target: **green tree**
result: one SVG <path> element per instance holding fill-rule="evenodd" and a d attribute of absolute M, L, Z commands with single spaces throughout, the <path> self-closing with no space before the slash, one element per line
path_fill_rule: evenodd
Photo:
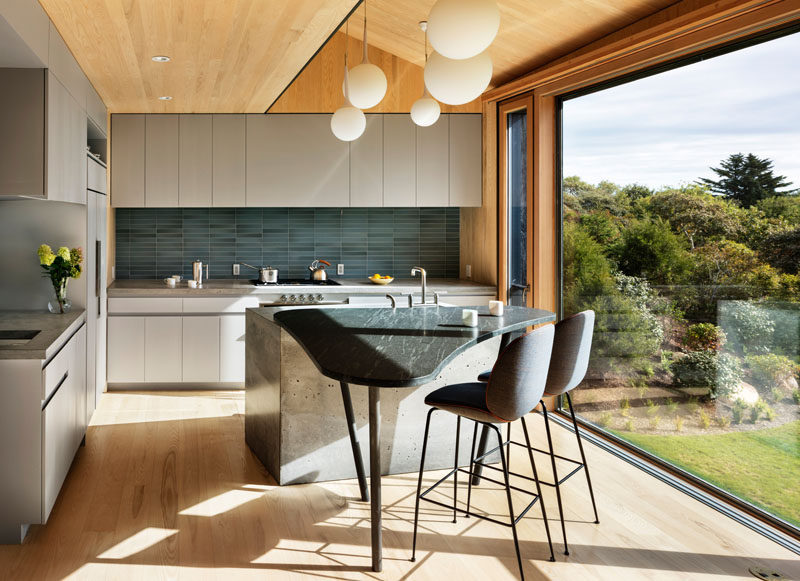
<path fill-rule="evenodd" d="M 712 192 L 731 198 L 744 207 L 749 207 L 766 198 L 795 193 L 796 190 L 778 191 L 782 188 L 786 188 L 792 184 L 787 181 L 785 176 L 776 176 L 773 172 L 773 161 L 767 158 L 760 158 L 751 153 L 746 155 L 737 153 L 720 162 L 720 168 L 709 168 L 718 175 L 720 179 L 701 178 L 698 183 L 708 185 Z"/>
<path fill-rule="evenodd" d="M 770 236 L 764 241 L 763 248 L 761 253 L 770 265 L 790 274 L 800 274 L 800 225 L 792 230 L 777 233 Z"/>
<path fill-rule="evenodd" d="M 643 278 L 656 285 L 681 283 L 690 270 L 690 257 L 683 239 L 673 232 L 667 222 L 658 218 L 652 221 L 639 221 L 633 223 L 623 231 L 620 240 L 612 249 L 612 255 L 616 260 L 619 268 L 624 274 Z"/>
<path fill-rule="evenodd" d="M 783 219 L 790 223 L 796 224 L 800 223 L 800 196 L 781 196 L 764 199 L 758 202 L 757 206 L 764 214 L 766 218 L 775 219 Z"/>

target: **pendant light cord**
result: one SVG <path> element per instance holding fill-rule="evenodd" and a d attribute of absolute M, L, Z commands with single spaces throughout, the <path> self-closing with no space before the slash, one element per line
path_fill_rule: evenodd
<path fill-rule="evenodd" d="M 362 63 L 368 62 L 368 55 L 367 32 L 367 0 L 364 0 L 364 24 L 362 44 L 363 44 L 363 56 Z"/>

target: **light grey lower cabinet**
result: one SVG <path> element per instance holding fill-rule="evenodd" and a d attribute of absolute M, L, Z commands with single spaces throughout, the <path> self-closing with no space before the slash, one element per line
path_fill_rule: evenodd
<path fill-rule="evenodd" d="M 0 448 L 0 496 L 2 503 L 0 514 L 0 544 L 20 543 L 24 538 L 29 525 L 46 523 L 86 430 L 86 327 L 84 323 L 64 344 L 55 356 L 48 362 L 40 360 L 0 360 L 0 371 L 3 379 L 2 402 L 0 409 L 0 436 L 6 444 Z"/>
<path fill-rule="evenodd" d="M 220 382 L 219 316 L 183 316 L 183 354 L 182 358 L 183 366 L 182 382 L 195 383 L 216 383 Z"/>
<path fill-rule="evenodd" d="M 145 318 L 144 355 L 145 382 L 166 383 L 175 383 L 182 381 L 182 349 L 183 337 L 182 318 L 178 316 L 154 316 Z"/>
<path fill-rule="evenodd" d="M 108 383 L 139 383 L 145 381 L 145 318 L 141 316 L 109 316 L 107 323 L 107 377 Z"/>

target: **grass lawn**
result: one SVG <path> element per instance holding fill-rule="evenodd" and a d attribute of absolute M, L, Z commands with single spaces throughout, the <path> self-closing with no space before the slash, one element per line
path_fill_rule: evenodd
<path fill-rule="evenodd" d="M 793 421 L 778 427 L 755 431 L 710 435 L 668 436 L 642 434 L 613 430 L 616 435 L 759 507 L 800 527 L 800 421 Z"/>

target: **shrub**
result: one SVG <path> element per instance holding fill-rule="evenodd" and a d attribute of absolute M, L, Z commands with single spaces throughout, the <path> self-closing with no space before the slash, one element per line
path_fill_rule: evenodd
<path fill-rule="evenodd" d="M 750 419 L 751 423 L 755 424 L 758 420 L 762 411 L 762 407 L 758 404 L 763 403 L 759 399 L 750 409 Z"/>
<path fill-rule="evenodd" d="M 647 394 L 649 390 L 649 386 L 645 385 L 644 385 L 637 387 L 637 391 L 640 399 L 643 399 Z"/>
<path fill-rule="evenodd" d="M 790 380 L 797 371 L 797 365 L 792 361 L 786 357 L 771 353 L 769 354 L 748 356 L 745 360 L 747 365 L 750 370 L 753 383 L 757 386 L 762 388 L 769 389 L 779 388 L 784 385 Z"/>
<path fill-rule="evenodd" d="M 612 418 L 611 413 L 607 412 L 603 412 L 600 416 L 597 421 L 598 425 L 604 428 L 610 425 L 611 420 Z"/>
<path fill-rule="evenodd" d="M 623 416 L 624 417 L 628 415 L 629 413 L 630 407 L 630 403 L 627 397 L 623 397 L 620 402 L 620 409 Z"/>
<path fill-rule="evenodd" d="M 795 403 L 795 404 L 800 405 L 800 389 L 794 389 L 792 393 L 792 398 Z"/>
<path fill-rule="evenodd" d="M 743 419 L 744 413 L 747 410 L 748 406 L 743 400 L 737 399 L 734 403 L 732 410 L 732 420 L 734 424 L 741 424 Z"/>
<path fill-rule="evenodd" d="M 721 397 L 729 395 L 736 391 L 741 381 L 742 373 L 740 360 L 734 356 L 726 353 L 718 353 L 714 351 L 695 351 L 687 354 L 672 365 L 674 383 L 680 387 L 705 387 L 709 389 L 712 397 Z"/>
<path fill-rule="evenodd" d="M 731 419 L 726 416 L 719 416 L 719 415 L 715 417 L 715 421 L 718 426 L 723 428 L 727 428 L 729 427 L 731 423 Z"/>
<path fill-rule="evenodd" d="M 678 403 L 674 401 L 670 398 L 669 397 L 666 401 L 666 405 L 669 413 L 673 416 L 676 412 L 677 414 L 678 407 Z"/>
<path fill-rule="evenodd" d="M 773 421 L 776 417 L 777 414 L 773 408 L 767 405 L 764 406 L 763 412 L 765 416 L 768 421 Z"/>
<path fill-rule="evenodd" d="M 614 278 L 617 290 L 628 299 L 640 316 L 647 332 L 652 335 L 652 342 L 656 345 L 656 349 L 662 344 L 664 336 L 664 329 L 654 311 L 664 307 L 664 302 L 652 288 L 647 280 L 632 276 L 627 276 L 621 273 L 615 273 Z M 645 376 L 653 376 L 652 366 L 648 364 L 641 365 L 641 370 Z"/>
<path fill-rule="evenodd" d="M 635 431 L 633 419 L 627 419 L 624 426 L 624 429 L 629 432 L 633 432 Z"/>
<path fill-rule="evenodd" d="M 684 420 L 682 416 L 676 416 L 674 420 L 675 426 L 677 431 L 682 431 L 683 429 Z"/>
<path fill-rule="evenodd" d="M 692 351 L 715 351 L 720 349 L 725 343 L 727 338 L 723 330 L 714 324 L 708 323 L 700 323 L 689 326 L 683 340 L 685 346 Z"/>
<path fill-rule="evenodd" d="M 797 274 L 800 267 L 800 227 L 796 227 L 795 229 L 776 233 L 766 238 L 763 243 L 762 247 L 763 249 L 762 254 L 771 265 L 789 274 Z"/>
<path fill-rule="evenodd" d="M 770 391 L 770 396 L 771 400 L 777 403 L 783 399 L 784 393 L 782 389 L 778 387 L 773 387 Z"/>
<path fill-rule="evenodd" d="M 682 281 L 690 266 L 690 258 L 686 249 L 687 243 L 670 229 L 669 224 L 659 218 L 654 221 L 642 221 L 633 223 L 623 231 L 619 242 L 615 244 L 612 253 L 616 260 L 621 271 L 626 275 L 644 278 L 656 284 L 670 284 Z"/>
<path fill-rule="evenodd" d="M 660 422 L 661 418 L 657 415 L 655 415 L 649 418 L 649 425 L 651 429 L 656 430 L 654 429 L 658 429 Z"/>
<path fill-rule="evenodd" d="M 724 310 L 721 314 L 721 318 L 724 322 L 723 327 L 729 339 L 729 346 L 742 353 L 761 354 L 769 352 L 775 328 L 774 322 L 767 309 L 752 301 L 731 301 L 724 304 Z"/>
<path fill-rule="evenodd" d="M 711 422 L 711 418 L 705 410 L 700 410 L 699 415 L 700 423 L 703 429 L 708 429 Z"/>
<path fill-rule="evenodd" d="M 649 399 L 647 400 L 646 401 L 646 413 L 648 416 L 652 416 L 658 413 L 659 407 L 660 406 L 651 400 Z"/>

